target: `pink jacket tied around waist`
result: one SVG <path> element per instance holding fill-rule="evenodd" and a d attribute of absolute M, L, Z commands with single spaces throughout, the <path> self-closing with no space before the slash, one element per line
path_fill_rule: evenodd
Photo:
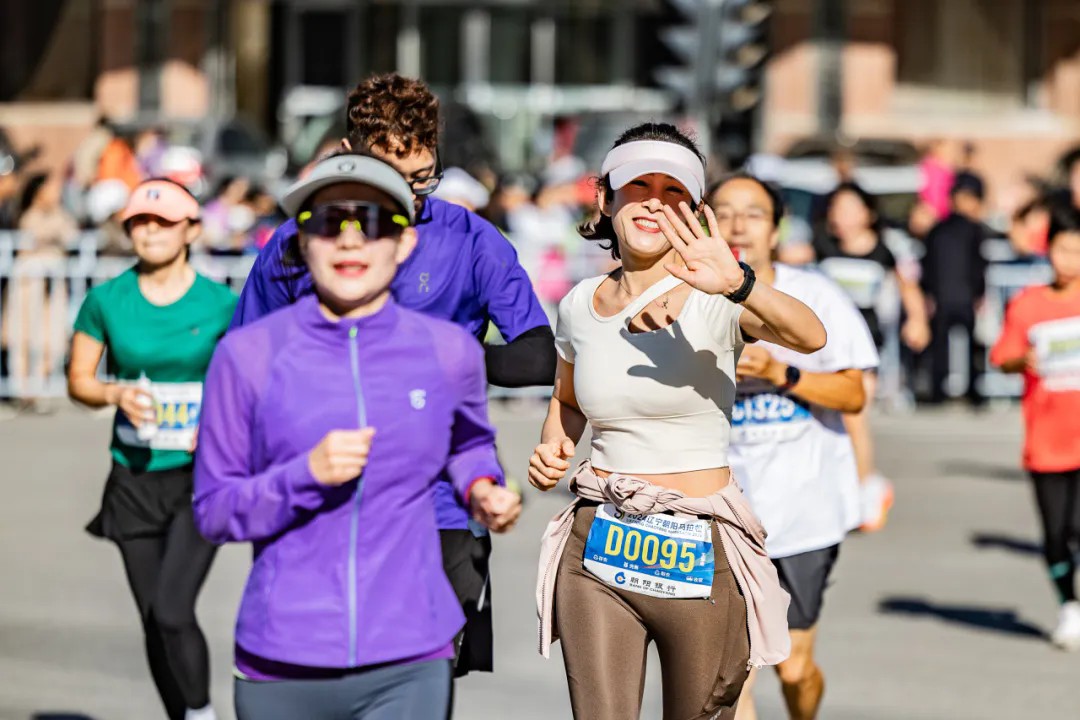
<path fill-rule="evenodd" d="M 790 655 L 790 638 L 787 621 L 787 613 L 790 597 L 780 586 L 777 573 L 765 550 L 765 531 L 734 481 L 708 497 L 692 498 L 672 489 L 650 483 L 642 479 L 616 473 L 602 479 L 594 473 L 590 461 L 584 461 L 570 480 L 570 488 L 580 499 L 613 504 L 618 510 L 632 514 L 653 514 L 669 511 L 691 516 L 708 515 L 717 521 L 724 550 L 733 574 L 746 603 L 750 645 L 749 664 L 753 667 L 779 664 Z M 550 646 L 558 637 L 554 619 L 554 594 L 556 575 L 564 548 L 571 532 L 577 499 L 549 523 L 542 538 L 536 594 L 539 623 L 539 650 L 545 658 L 549 656 Z"/>

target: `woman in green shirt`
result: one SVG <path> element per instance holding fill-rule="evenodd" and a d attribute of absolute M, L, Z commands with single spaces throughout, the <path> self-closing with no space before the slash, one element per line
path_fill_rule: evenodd
<path fill-rule="evenodd" d="M 134 268 L 89 291 L 76 319 L 68 380 L 69 396 L 90 407 L 116 406 L 111 452 L 113 462 L 98 515 L 87 528 L 90 533 L 117 543 L 143 624 L 150 668 L 170 720 L 214 720 L 209 701 L 209 662 L 206 641 L 196 621 L 195 603 L 216 549 L 197 532 L 192 515 L 192 456 L 206 370 L 216 345 L 230 323 L 237 297 L 226 287 L 197 274 L 188 262 L 188 247 L 201 233 L 198 202 L 184 187 L 167 180 L 149 180 L 136 188 L 122 217 L 139 260 Z M 96 372 L 104 353 L 111 382 L 100 381 Z"/>

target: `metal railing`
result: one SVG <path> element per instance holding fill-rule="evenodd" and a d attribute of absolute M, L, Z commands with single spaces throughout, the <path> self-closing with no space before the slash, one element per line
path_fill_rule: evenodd
<path fill-rule="evenodd" d="M 75 319 L 88 290 L 115 277 L 134 265 L 135 257 L 98 255 L 99 235 L 94 230 L 80 234 L 68 247 L 43 250 L 31 248 L 24 233 L 0 232 L 0 315 L 3 319 L 2 354 L 3 363 L 0 369 L 0 398 L 54 398 L 66 395 L 65 362 Z M 246 279 L 256 256 L 216 256 L 194 253 L 190 261 L 198 272 L 216 281 L 226 283 L 238 294 Z"/>
<path fill-rule="evenodd" d="M 0 368 L 0 398 L 40 398 L 61 397 L 66 394 L 65 362 L 74 320 L 89 289 L 116 276 L 132 266 L 134 257 L 100 256 L 98 232 L 83 232 L 65 250 L 37 250 L 27 245 L 25 235 L 15 232 L 0 232 L 0 315 L 3 319 L 2 348 Z M 999 332 L 1008 300 L 1020 288 L 1049 281 L 1051 273 L 1046 261 L 1023 261 L 996 252 L 987 272 L 987 294 L 978 321 L 978 334 L 989 345 Z M 882 401 L 895 410 L 910 407 L 910 392 L 901 357 L 898 315 L 894 318 L 887 311 L 882 319 L 886 343 L 882 349 L 879 386 Z M 243 288 L 255 255 L 225 256 L 194 253 L 191 262 L 198 271 L 211 279 L 228 284 L 237 294 Z M 1016 398 L 1022 392 L 1022 378 L 999 373 L 988 365 L 981 379 L 982 394 L 991 398 Z M 509 389 L 491 387 L 492 398 L 549 397 L 551 387 Z M 569 268 L 571 275 L 596 274 L 595 257 L 571 258 Z M 962 386 L 967 364 L 954 357 L 951 366 L 957 368 L 948 384 Z M 886 298 L 885 304 L 898 303 L 898 298 Z"/>

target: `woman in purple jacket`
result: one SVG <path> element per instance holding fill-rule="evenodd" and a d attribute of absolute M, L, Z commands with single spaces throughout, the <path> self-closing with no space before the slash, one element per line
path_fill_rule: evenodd
<path fill-rule="evenodd" d="M 316 293 L 229 334 L 219 346 L 207 374 L 196 463 L 195 514 L 199 530 L 214 542 L 252 542 L 256 553 L 239 612 L 236 631 L 236 707 L 239 720 L 311 719 L 422 720 L 444 717 L 450 689 L 454 638 L 465 620 L 442 566 L 431 488 L 444 470 L 476 519 L 496 532 L 510 528 L 520 511 L 519 496 L 505 489 L 487 413 L 483 350 L 461 327 L 397 306 L 388 291 L 395 272 L 416 244 L 410 186 L 390 165 L 370 156 L 343 153 L 324 160 L 283 196 L 282 205 L 301 228 L 292 253 L 311 273 Z"/>

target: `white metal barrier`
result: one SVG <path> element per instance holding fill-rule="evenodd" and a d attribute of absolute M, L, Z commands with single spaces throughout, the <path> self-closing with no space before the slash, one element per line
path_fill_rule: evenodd
<path fill-rule="evenodd" d="M 89 289 L 117 276 L 133 265 L 134 257 L 101 256 L 97 253 L 99 238 L 96 232 L 84 232 L 65 250 L 38 250 L 28 247 L 22 233 L 0 232 L 0 315 L 3 319 L 2 354 L 3 363 L 0 369 L 0 398 L 41 398 L 60 397 L 66 394 L 65 361 L 75 318 Z M 198 272 L 216 281 L 226 283 L 238 293 L 246 280 L 255 256 L 210 256 L 196 253 L 190 260 Z"/>
<path fill-rule="evenodd" d="M 61 397 L 66 393 L 65 360 L 75 317 L 89 289 L 122 273 L 133 264 L 133 258 L 98 255 L 98 233 L 86 231 L 65 251 L 39 251 L 28 247 L 21 233 L 0 232 L 0 315 L 3 319 L 0 373 L 0 399 Z M 1029 285 L 1048 282 L 1051 272 L 1046 262 L 1001 261 L 995 256 L 988 270 L 986 299 L 976 329 L 985 344 L 990 345 L 999 332 L 1008 299 L 1018 290 Z M 191 262 L 201 273 L 240 292 L 254 261 L 254 255 L 232 257 L 194 254 Z M 887 395 L 904 386 L 897 324 L 887 318 L 883 325 L 887 342 L 882 351 L 882 389 Z M 981 391 L 989 398 L 1012 398 L 1020 395 L 1023 378 L 998 373 L 987 365 L 988 371 L 981 378 Z M 549 396 L 551 387 L 511 389 L 492 388 L 491 397 L 504 398 Z M 589 264 L 588 271 L 595 274 L 595 257 L 573 258 L 570 269 L 572 274 L 581 274 Z"/>

